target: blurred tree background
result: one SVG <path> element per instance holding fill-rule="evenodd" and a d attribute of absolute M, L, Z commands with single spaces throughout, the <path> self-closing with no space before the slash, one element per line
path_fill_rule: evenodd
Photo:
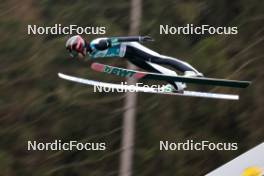
<path fill-rule="evenodd" d="M 1 175 L 10 176 L 18 175 L 22 176 L 35 175 L 77 176 L 81 175 L 98 176 L 118 175 L 123 112 L 124 94 L 117 93 L 107 94 L 93 93 L 93 88 L 60 80 L 57 76 L 57 72 L 63 72 L 94 79 L 110 82 L 118 82 L 120 78 L 93 72 L 88 67 L 90 62 L 86 62 L 70 59 L 65 51 L 65 41 L 70 36 L 56 35 L 27 35 L 27 24 L 34 24 L 45 26 L 52 26 L 56 23 L 66 26 L 72 24 L 83 26 L 107 26 L 107 36 L 120 36 L 128 34 L 129 26 L 129 16 L 130 2 L 118 0 L 114 1 L 98 0 L 58 1 L 46 0 L 32 1 L 2 0 L 0 6 L 0 62 L 0 138 L 0 163 Z M 176 175 L 187 176 L 205 174 L 263 141 L 264 107 L 263 71 L 264 17 L 264 1 L 256 0 L 217 0 L 213 1 L 207 0 L 143 0 L 142 24 L 139 31 L 143 35 L 151 35 L 156 41 L 146 45 L 163 54 L 181 58 L 190 63 L 207 76 L 214 77 L 244 80 L 252 80 L 253 84 L 249 88 L 242 90 L 236 90 L 210 87 L 209 90 L 241 93 L 241 101 L 229 101 L 145 94 L 138 94 L 134 163 L 133 168 L 134 175 Z M 167 140 L 174 142 L 183 142 L 188 139 L 192 139 L 196 141 L 207 140 L 214 142 L 239 142 L 239 151 L 205 151 L 201 152 L 181 151 L 159 152 L 159 140 Z M 90 142 L 107 142 L 107 150 L 102 152 L 78 151 L 27 151 L 27 140 L 34 140 L 45 142 L 51 142 L 56 139 L 60 139 L 64 141 L 75 140 Z M 185 26 L 188 22 L 197 25 L 209 24 L 216 26 L 239 26 L 239 35 L 159 35 L 159 24 L 167 24 L 175 26 Z M 125 59 L 99 59 L 98 61 L 114 65 L 125 66 Z M 90 39 L 98 37 L 93 35 L 83 37 Z M 197 89 L 201 87 L 191 87 Z"/>

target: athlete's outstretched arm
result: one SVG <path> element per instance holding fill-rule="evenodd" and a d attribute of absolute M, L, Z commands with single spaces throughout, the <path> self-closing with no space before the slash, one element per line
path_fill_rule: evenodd
<path fill-rule="evenodd" d="M 120 43 L 123 42 L 142 42 L 151 41 L 155 41 L 149 36 L 129 36 L 125 37 L 113 37 L 112 40 L 114 40 Z"/>
<path fill-rule="evenodd" d="M 153 41 L 153 39 L 151 37 L 147 36 L 129 36 L 125 37 L 117 37 L 105 38 L 101 38 L 97 39 L 93 42 L 91 43 L 92 47 L 93 47 L 98 50 L 104 50 L 108 48 L 113 46 L 118 45 L 123 42 L 138 42 Z"/>

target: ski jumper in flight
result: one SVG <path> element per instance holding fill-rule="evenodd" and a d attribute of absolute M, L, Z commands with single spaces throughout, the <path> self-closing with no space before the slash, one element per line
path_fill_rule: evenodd
<path fill-rule="evenodd" d="M 151 37 L 145 36 L 137 36 L 121 37 L 99 38 L 93 40 L 89 42 L 84 40 L 81 36 L 77 35 L 69 38 L 66 44 L 66 48 L 69 52 L 72 57 L 85 57 L 87 54 L 92 60 L 96 58 L 112 57 L 116 57 L 125 58 L 138 67 L 148 71 L 158 73 L 172 75 L 176 75 L 178 74 L 174 71 L 163 66 L 169 66 L 183 73 L 183 76 L 190 77 L 200 77 L 204 76 L 193 67 L 189 64 L 185 62 L 175 58 L 167 56 L 162 55 L 146 47 L 138 42 L 153 41 Z M 178 82 L 169 81 L 169 84 L 166 86 L 169 86 L 177 91 L 183 91 L 186 86 L 184 83 Z"/>

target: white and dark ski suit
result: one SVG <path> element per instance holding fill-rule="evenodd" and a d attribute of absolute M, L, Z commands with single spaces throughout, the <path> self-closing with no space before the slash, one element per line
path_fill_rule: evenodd
<path fill-rule="evenodd" d="M 155 52 L 135 41 L 138 37 L 124 37 L 124 42 L 122 42 L 122 36 L 120 41 L 116 38 L 98 38 L 92 41 L 86 45 L 88 54 L 92 59 L 100 57 L 119 57 L 128 59 L 132 63 L 142 69 L 153 72 L 174 75 L 178 74 L 174 71 L 169 69 L 162 66 L 163 65 L 169 66 L 181 72 L 191 71 L 196 73 L 197 75 L 201 74 L 189 64 L 178 59 L 162 55 Z M 177 89 L 177 84 L 174 82 L 168 82 L 171 84 Z"/>

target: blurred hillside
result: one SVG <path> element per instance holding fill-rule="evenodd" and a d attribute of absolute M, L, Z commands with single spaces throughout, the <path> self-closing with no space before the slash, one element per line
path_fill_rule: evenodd
<path fill-rule="evenodd" d="M 121 126 L 124 111 L 123 106 L 124 94 L 96 94 L 92 92 L 93 88 L 60 80 L 57 76 L 57 72 L 63 72 L 94 79 L 110 82 L 116 82 L 121 80 L 115 77 L 93 72 L 88 68 L 90 61 L 86 62 L 70 59 L 64 48 L 66 39 L 70 36 L 32 35 L 27 35 L 27 24 L 34 24 L 45 26 L 53 26 L 56 22 L 63 25 L 76 24 L 82 26 L 107 26 L 107 36 L 119 36 L 128 34 L 129 22 L 129 2 L 118 0 L 114 2 L 103 0 L 93 1 L 89 0 L 67 1 L 59 0 L 55 1 L 45 0 L 34 1 L 2 0 L 0 6 L 0 62 L 0 138 L 0 175 L 11 176 L 40 176 L 44 175 L 69 176 L 79 176 L 83 175 L 96 176 L 117 175 L 120 150 Z M 219 92 L 233 92 L 241 94 L 241 101 L 229 101 L 144 94 L 139 94 L 137 111 L 135 158 L 133 169 L 134 175 L 146 176 L 155 175 L 170 176 L 174 175 L 188 176 L 205 174 L 259 143 L 264 140 L 263 118 L 264 110 L 263 52 L 264 40 L 264 1 L 256 0 L 247 1 L 241 0 L 230 1 L 226 0 L 186 0 L 143 0 L 143 16 L 141 30 L 141 35 L 151 35 L 156 41 L 145 45 L 163 54 L 181 58 L 194 66 L 207 76 L 243 80 L 252 80 L 253 84 L 249 88 L 242 90 L 236 90 L 211 87 L 205 90 L 213 90 Z M 188 139 L 200 140 L 209 140 L 213 142 L 239 142 L 239 150 L 234 152 L 178 152 L 159 152 L 159 140 L 184 141 Z M 103 152 L 74 151 L 70 152 L 27 152 L 27 140 L 35 140 L 49 142 L 58 139 L 65 141 L 74 140 L 98 142 L 106 140 L 108 150 Z M 188 23 L 199 25 L 208 24 L 218 26 L 238 26 L 239 35 L 159 35 L 159 24 L 167 24 L 177 26 L 183 26 Z M 126 62 L 122 59 L 97 60 L 97 61 L 125 67 Z M 83 36 L 89 40 L 99 36 Z M 196 90 L 201 87 L 191 87 Z"/>

